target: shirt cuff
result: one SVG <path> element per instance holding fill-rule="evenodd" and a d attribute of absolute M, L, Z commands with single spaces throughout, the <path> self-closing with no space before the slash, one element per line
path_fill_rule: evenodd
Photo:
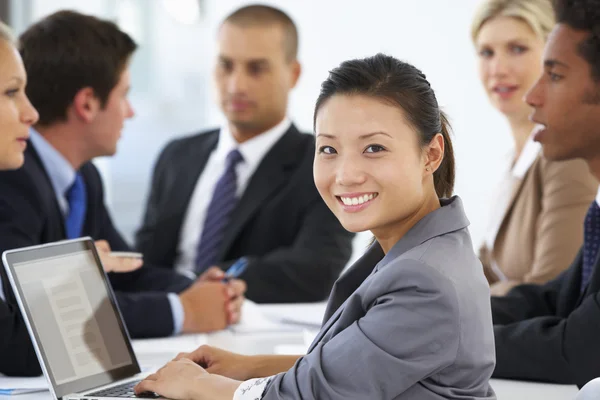
<path fill-rule="evenodd" d="M 167 295 L 170 303 L 173 319 L 173 327 L 174 325 L 173 335 L 177 335 L 181 333 L 183 328 L 184 316 L 185 316 L 183 306 L 180 300 L 178 295 L 174 293 L 168 293 Z"/>
<path fill-rule="evenodd" d="M 266 388 L 274 376 L 269 376 L 271 377 L 252 379 L 248 380 L 242 383 L 235 392 L 234 395 L 233 400 L 261 400 L 265 392 Z"/>

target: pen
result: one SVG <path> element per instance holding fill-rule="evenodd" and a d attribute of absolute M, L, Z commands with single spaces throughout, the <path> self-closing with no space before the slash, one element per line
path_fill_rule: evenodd
<path fill-rule="evenodd" d="M 248 260 L 244 257 L 243 257 L 239 259 L 238 259 L 235 263 L 231 265 L 229 269 L 226 271 L 225 276 L 222 281 L 226 283 L 231 279 L 239 277 L 246 269 L 248 264 Z"/>

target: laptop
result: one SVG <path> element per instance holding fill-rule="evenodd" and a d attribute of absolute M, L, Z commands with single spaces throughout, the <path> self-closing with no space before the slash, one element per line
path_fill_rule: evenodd
<path fill-rule="evenodd" d="M 51 392 L 56 399 L 72 400 L 87 399 L 121 399 L 134 396 L 133 387 L 143 377 L 115 298 L 92 239 L 87 237 L 77 239 L 12 250 L 3 253 L 2 260 L 35 349 L 37 356 Z M 153 393 L 144 393 L 144 398 L 161 398 Z"/>

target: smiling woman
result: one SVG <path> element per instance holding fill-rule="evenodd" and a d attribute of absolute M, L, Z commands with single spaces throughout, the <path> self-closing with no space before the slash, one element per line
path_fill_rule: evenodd
<path fill-rule="evenodd" d="M 567 268 L 583 241 L 581 226 L 588 206 L 594 197 L 598 185 L 583 161 L 575 160 L 559 163 L 549 161 L 542 156 L 540 146 L 535 141 L 539 132 L 529 117 L 533 109 L 523 99 L 542 72 L 542 54 L 547 37 L 554 24 L 554 12 L 550 0 L 487 0 L 481 6 L 472 24 L 472 38 L 479 57 L 480 78 L 492 105 L 508 119 L 514 142 L 514 152 L 510 157 L 505 174 L 494 196 L 490 221 L 480 253 L 493 295 L 504 295 L 513 287 L 521 283 L 546 283 Z"/>
<path fill-rule="evenodd" d="M 29 127 L 37 121 L 38 115 L 25 94 L 26 75 L 21 58 L 13 43 L 13 38 L 8 28 L 0 22 L 0 170 L 20 168 L 24 161 L 24 153 L 29 135 Z"/>
<path fill-rule="evenodd" d="M 371 230 L 377 241 L 336 283 L 329 299 L 323 326 L 305 356 L 242 356 L 205 346 L 183 355 L 140 383 L 136 392 L 153 391 L 172 399 L 331 399 L 335 400 L 370 399 L 421 400 L 436 399 L 495 399 L 488 381 L 494 368 L 495 355 L 488 285 L 473 250 L 466 217 L 459 197 L 452 197 L 454 164 L 448 124 L 440 110 L 434 93 L 424 74 L 413 66 L 389 56 L 379 54 L 370 58 L 346 61 L 332 71 L 323 85 L 315 109 L 316 153 L 314 163 L 314 179 L 320 194 L 345 228 L 351 231 Z"/>

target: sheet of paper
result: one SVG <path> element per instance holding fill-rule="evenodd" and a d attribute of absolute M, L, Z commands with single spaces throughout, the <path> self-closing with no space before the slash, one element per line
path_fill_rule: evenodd
<path fill-rule="evenodd" d="M 321 302 L 319 303 L 283 304 L 269 305 L 261 305 L 260 307 L 264 316 L 271 320 L 279 323 L 300 325 L 305 328 L 318 330 L 321 326 L 327 303 Z"/>
<path fill-rule="evenodd" d="M 162 353 L 167 352 L 172 353 L 189 352 L 206 343 L 207 341 L 206 335 L 200 334 L 192 334 L 190 335 L 181 335 L 173 337 L 149 339 L 136 339 L 132 341 L 133 347 L 136 354 L 153 353 Z"/>
<path fill-rule="evenodd" d="M 258 305 L 251 301 L 246 299 L 242 306 L 241 315 L 241 319 L 239 323 L 230 327 L 230 330 L 235 333 L 248 333 L 271 332 L 282 332 L 297 331 L 301 328 L 288 325 L 266 317 L 262 310 L 262 306 Z"/>
<path fill-rule="evenodd" d="M 30 378 L 16 377 L 7 377 L 1 374 L 0 375 L 0 395 L 11 395 L 28 393 L 48 390 L 48 384 L 44 376 Z"/>
<path fill-rule="evenodd" d="M 171 360 L 181 352 L 190 352 L 207 342 L 206 335 L 198 334 L 194 335 L 182 335 L 174 337 L 150 339 L 137 339 L 132 341 L 133 348 L 139 363 L 142 368 L 153 369 L 160 367 Z"/>

